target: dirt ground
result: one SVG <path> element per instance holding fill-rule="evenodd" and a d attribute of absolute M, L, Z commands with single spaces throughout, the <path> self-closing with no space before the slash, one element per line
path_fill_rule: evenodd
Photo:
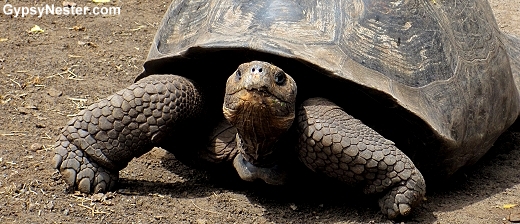
<path fill-rule="evenodd" d="M 41 17 L 13 18 L 0 12 L 0 223 L 220 223 L 375 223 L 388 222 L 379 211 L 376 198 L 362 197 L 338 188 L 302 186 L 298 187 L 267 187 L 223 177 L 214 178 L 207 173 L 190 169 L 177 162 L 174 157 L 157 148 L 132 162 L 121 173 L 121 182 L 116 192 L 96 195 L 67 194 L 65 185 L 51 166 L 52 146 L 59 130 L 78 110 L 130 84 L 141 69 L 157 26 L 170 2 L 164 1 L 117 0 L 105 5 L 121 7 L 121 16 L 57 16 L 49 15 Z M 445 189 L 428 192 L 426 201 L 403 223 L 508 223 L 510 219 L 520 219 L 520 206 L 504 209 L 509 204 L 520 204 L 520 127 L 505 133 L 480 163 L 447 182 Z M 500 28 L 520 36 L 520 0 L 491 0 Z M 18 6 L 30 6 L 46 4 L 62 5 L 62 1 L 15 1 L 3 0 L 0 6 L 8 3 Z M 35 25 L 39 25 L 45 32 L 36 34 L 27 32 Z M 95 6 L 88 0 L 75 0 L 78 6 Z"/>

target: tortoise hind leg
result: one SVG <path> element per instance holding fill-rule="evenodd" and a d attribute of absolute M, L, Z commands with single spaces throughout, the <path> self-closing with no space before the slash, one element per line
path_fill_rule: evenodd
<path fill-rule="evenodd" d="M 118 179 L 118 171 L 126 167 L 130 160 L 151 150 L 154 145 L 159 145 L 163 139 L 167 139 L 173 129 L 199 116 L 202 110 L 202 98 L 199 91 L 191 81 L 180 76 L 168 75 L 154 75 L 145 78 L 114 94 L 91 105 L 69 121 L 67 126 L 63 128 L 55 147 L 54 166 L 61 173 L 62 177 L 71 189 L 77 189 L 83 193 L 98 192 L 103 192 L 113 189 Z"/>
<path fill-rule="evenodd" d="M 404 153 L 397 149 L 391 141 L 385 139 L 376 132 L 344 112 L 341 108 L 326 99 L 314 98 L 304 102 L 298 113 L 298 124 L 299 140 L 298 147 L 300 160 L 309 168 L 316 172 L 322 173 L 350 184 L 365 184 L 364 193 L 386 193 L 379 201 L 382 213 L 392 219 L 401 216 L 405 216 L 422 200 L 425 193 L 425 183 L 421 174 L 411 161 Z"/>

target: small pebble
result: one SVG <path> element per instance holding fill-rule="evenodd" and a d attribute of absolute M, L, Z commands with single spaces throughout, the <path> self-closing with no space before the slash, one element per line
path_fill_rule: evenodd
<path fill-rule="evenodd" d="M 36 204 L 34 203 L 29 203 L 28 208 L 28 210 L 32 212 L 33 211 L 35 210 Z"/>
<path fill-rule="evenodd" d="M 30 146 L 30 150 L 32 151 L 36 151 L 41 150 L 43 149 L 43 145 L 40 143 L 34 143 Z"/>
<path fill-rule="evenodd" d="M 509 219 L 510 222 L 516 223 L 520 223 L 520 213 L 512 213 L 514 214 L 510 214 L 508 219 Z"/>
<path fill-rule="evenodd" d="M 30 110 L 28 108 L 22 107 L 18 107 L 17 109 L 20 114 L 25 115 L 30 113 Z"/>
<path fill-rule="evenodd" d="M 104 200 L 104 194 L 102 193 L 99 193 L 92 195 L 91 198 L 93 202 L 100 202 Z"/>
<path fill-rule="evenodd" d="M 54 202 L 52 201 L 50 201 L 45 207 L 50 210 L 53 210 L 54 208 Z"/>
<path fill-rule="evenodd" d="M 58 97 L 62 95 L 62 91 L 57 90 L 53 88 L 49 88 L 47 91 L 47 94 L 52 97 Z"/>

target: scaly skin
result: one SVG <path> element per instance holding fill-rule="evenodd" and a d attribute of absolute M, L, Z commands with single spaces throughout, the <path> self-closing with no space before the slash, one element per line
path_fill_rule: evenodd
<path fill-rule="evenodd" d="M 152 75 L 98 102 L 91 105 L 69 121 L 67 126 L 63 128 L 55 147 L 56 154 L 53 159 L 54 167 L 59 170 L 63 178 L 70 188 L 86 193 L 97 192 L 104 192 L 113 189 L 118 179 L 118 171 L 126 167 L 130 160 L 151 150 L 154 145 L 160 145 L 162 139 L 168 136 L 177 125 L 199 116 L 202 110 L 202 98 L 199 91 L 191 81 L 183 77 L 171 75 Z"/>
<path fill-rule="evenodd" d="M 408 215 L 413 207 L 420 203 L 425 193 L 425 182 L 420 172 L 406 155 L 395 147 L 394 143 L 386 139 L 370 128 L 346 113 L 339 107 L 324 98 L 313 98 L 305 101 L 300 108 L 298 115 L 299 134 L 300 138 L 298 147 L 300 160 L 308 167 L 314 171 L 322 173 L 350 184 L 366 184 L 364 189 L 365 193 L 379 193 L 388 191 L 379 202 L 382 212 L 392 220 L 400 215 L 404 216 Z"/>

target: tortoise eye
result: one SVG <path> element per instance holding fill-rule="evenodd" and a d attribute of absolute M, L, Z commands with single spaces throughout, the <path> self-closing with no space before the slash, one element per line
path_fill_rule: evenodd
<path fill-rule="evenodd" d="M 237 70 L 235 75 L 236 75 L 237 80 L 240 80 L 242 75 L 240 71 L 241 70 Z"/>
<path fill-rule="evenodd" d="M 285 73 L 283 72 L 279 72 L 275 74 L 274 79 L 275 83 L 278 85 L 282 85 L 284 84 L 286 79 L 285 77 Z"/>

